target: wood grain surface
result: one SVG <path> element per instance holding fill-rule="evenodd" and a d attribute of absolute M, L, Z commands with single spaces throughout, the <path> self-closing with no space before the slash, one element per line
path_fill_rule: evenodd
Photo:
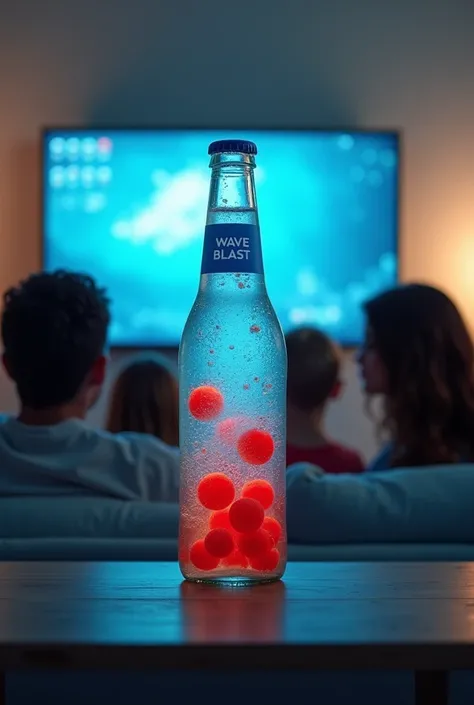
<path fill-rule="evenodd" d="M 283 582 L 248 588 L 223 588 L 183 582 L 176 564 L 159 563 L 56 563 L 0 563 L 0 667 L 4 670 L 17 667 L 78 668 L 226 668 L 235 669 L 272 668 L 327 669 L 364 668 L 370 669 L 391 668 L 442 670 L 474 667 L 474 564 L 410 563 L 290 564 Z"/>

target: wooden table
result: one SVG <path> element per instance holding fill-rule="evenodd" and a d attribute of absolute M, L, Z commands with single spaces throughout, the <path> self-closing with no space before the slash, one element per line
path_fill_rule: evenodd
<path fill-rule="evenodd" d="M 290 564 L 284 582 L 251 588 L 221 589 L 211 586 L 183 583 L 176 564 L 160 563 L 6 563 L 0 564 L 0 672 L 18 668 L 189 669 L 408 669 L 413 671 L 418 705 L 439 705 L 447 703 L 447 671 L 474 667 L 474 564 L 398 563 Z"/>

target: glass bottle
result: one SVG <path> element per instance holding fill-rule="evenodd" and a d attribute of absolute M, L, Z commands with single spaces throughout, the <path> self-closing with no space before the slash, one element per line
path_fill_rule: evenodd
<path fill-rule="evenodd" d="M 199 290 L 184 329 L 179 353 L 180 397 L 180 442 L 181 460 L 179 560 L 182 573 L 188 580 L 240 584 L 278 580 L 284 573 L 287 555 L 285 513 L 286 433 L 286 348 L 280 324 L 268 296 L 265 284 L 254 178 L 256 147 L 252 142 L 240 140 L 222 140 L 209 145 L 211 179 Z"/>

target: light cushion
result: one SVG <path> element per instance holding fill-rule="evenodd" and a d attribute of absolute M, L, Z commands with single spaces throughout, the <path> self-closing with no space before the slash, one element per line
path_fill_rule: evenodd
<path fill-rule="evenodd" d="M 178 532 L 179 509 L 177 504 L 170 503 L 125 501 L 107 498 L 65 497 L 30 497 L 8 497 L 0 498 L 0 538 L 13 538 L 17 539 L 34 538 L 91 538 L 95 539 L 108 538 L 145 538 L 176 539 Z"/>

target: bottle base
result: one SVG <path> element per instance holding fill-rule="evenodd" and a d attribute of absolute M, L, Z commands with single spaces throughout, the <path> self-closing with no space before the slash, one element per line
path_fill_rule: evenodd
<path fill-rule="evenodd" d="M 232 576 L 198 577 L 185 577 L 186 581 L 191 583 L 204 584 L 225 587 L 249 587 L 255 585 L 260 585 L 274 583 L 280 581 L 282 576 L 277 575 L 265 577 L 263 576 L 259 577 L 255 576 L 241 575 L 243 576 Z"/>

